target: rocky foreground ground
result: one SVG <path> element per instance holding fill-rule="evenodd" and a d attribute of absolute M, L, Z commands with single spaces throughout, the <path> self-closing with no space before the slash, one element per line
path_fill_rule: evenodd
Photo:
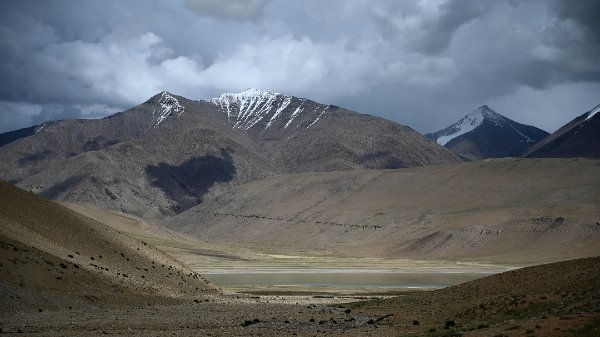
<path fill-rule="evenodd" d="M 97 335 L 182 336 L 316 336 L 320 335 L 337 336 L 599 336 L 600 329 L 600 258 L 590 258 L 520 269 L 448 288 L 427 292 L 417 292 L 389 299 L 379 299 L 342 304 L 336 299 L 324 299 L 317 297 L 291 297 L 235 295 L 216 295 L 200 300 L 186 298 L 162 300 L 155 297 L 131 297 L 131 305 L 124 301 L 113 303 L 108 299 L 89 299 L 87 306 L 75 308 L 57 308 L 48 310 L 35 307 L 32 302 L 27 306 L 2 311 L 0 322 L 3 333 L 37 336 L 93 336 Z"/>

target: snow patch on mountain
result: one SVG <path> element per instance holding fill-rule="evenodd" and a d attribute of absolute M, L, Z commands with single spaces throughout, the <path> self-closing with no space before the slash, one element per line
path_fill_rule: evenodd
<path fill-rule="evenodd" d="M 291 97 L 281 95 L 281 94 L 253 88 L 249 88 L 239 93 L 226 93 L 222 94 L 217 98 L 210 99 L 209 102 L 213 103 L 227 113 L 227 118 L 229 122 L 235 122 L 233 128 L 243 128 L 247 130 L 255 125 L 265 117 L 272 109 L 276 107 L 278 112 L 271 119 L 268 124 L 269 127 L 277 117 L 287 106 L 291 102 Z M 284 97 L 283 101 L 279 99 L 280 97 Z"/>
<path fill-rule="evenodd" d="M 451 140 L 461 135 L 473 130 L 483 123 L 484 117 L 481 107 L 473 112 L 467 115 L 461 119 L 456 123 L 447 128 L 446 134 L 436 139 L 437 143 L 443 146 L 447 144 Z"/>
<path fill-rule="evenodd" d="M 248 130 L 258 125 L 266 130 L 274 125 L 278 125 L 285 129 L 289 127 L 295 122 L 297 127 L 304 125 L 303 129 L 307 129 L 316 123 L 321 117 L 331 106 L 324 106 L 306 99 L 258 89 L 251 88 L 238 93 L 225 93 L 216 98 L 209 99 L 208 102 L 217 106 L 227 116 L 227 120 L 233 127 Z M 267 123 L 257 124 L 263 120 Z"/>
<path fill-rule="evenodd" d="M 299 106 L 292 114 L 290 118 L 285 125 L 284 128 L 287 128 L 300 113 L 302 113 L 303 109 L 302 106 Z"/>
<path fill-rule="evenodd" d="M 309 128 L 317 122 L 326 111 L 324 109 L 319 115 L 311 124 L 306 127 L 307 130 Z"/>
<path fill-rule="evenodd" d="M 47 123 L 45 122 L 43 123 L 36 128 L 34 132 L 36 134 L 43 130 Z"/>
<path fill-rule="evenodd" d="M 525 142 L 530 143 L 534 143 L 537 142 L 526 135 L 521 132 L 512 125 L 510 124 L 508 125 L 518 134 L 523 138 Z"/>
<path fill-rule="evenodd" d="M 266 129 L 270 127 L 285 115 L 289 118 L 285 123 L 285 129 L 289 126 L 296 116 L 303 111 L 302 106 L 305 100 L 303 99 L 298 99 L 301 103 L 291 115 L 285 112 L 291 104 L 294 97 L 254 88 L 250 88 L 238 93 L 226 93 L 222 94 L 217 98 L 213 98 L 207 101 L 216 105 L 226 113 L 228 122 L 232 123 L 234 128 L 240 128 L 247 130 L 251 128 L 264 119 L 269 118 L 265 128 Z"/>
<path fill-rule="evenodd" d="M 155 109 L 153 111 L 153 116 L 156 120 L 154 127 L 156 127 L 166 120 L 169 117 L 174 115 L 179 116 L 185 111 L 184 107 L 180 104 L 176 98 L 164 90 L 160 95 L 158 102 L 160 106 L 160 112 Z"/>
<path fill-rule="evenodd" d="M 292 98 L 290 97 L 286 97 L 283 102 L 278 108 L 273 115 L 267 124 L 266 128 L 270 127 L 272 124 L 277 118 L 287 107 L 290 103 Z"/>
<path fill-rule="evenodd" d="M 450 126 L 442 131 L 442 136 L 439 136 L 436 140 L 437 143 L 443 146 L 453 139 L 467 133 L 472 131 L 481 125 L 486 120 L 500 127 L 505 127 L 503 121 L 504 117 L 492 110 L 487 105 L 483 105 L 471 113 L 467 115 L 454 124 Z M 516 130 L 519 134 L 522 134 Z"/>
<path fill-rule="evenodd" d="M 600 110 L 600 105 L 598 105 L 590 111 L 588 115 L 584 121 L 584 122 L 594 117 Z"/>

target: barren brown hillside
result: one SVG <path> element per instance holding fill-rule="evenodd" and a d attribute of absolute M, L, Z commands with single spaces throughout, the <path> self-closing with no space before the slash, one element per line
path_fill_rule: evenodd
<path fill-rule="evenodd" d="M 5 182 L 0 181 L 0 280 L 3 311 L 8 311 L 27 308 L 60 309 L 98 304 L 106 302 L 136 302 L 169 297 L 183 297 L 206 298 L 217 292 L 213 286 L 175 260 L 142 241 L 133 239 L 103 224 L 85 217 L 55 203 L 19 189 Z"/>
<path fill-rule="evenodd" d="M 491 276 L 459 285 L 426 293 L 420 293 L 397 297 L 392 299 L 352 304 L 351 309 L 379 313 L 380 317 L 387 317 L 379 323 L 382 328 L 398 331 L 405 335 L 414 334 L 432 336 L 598 336 L 600 330 L 600 258 L 596 257 L 524 268 Z"/>
<path fill-rule="evenodd" d="M 391 121 L 304 99 L 261 91 L 251 94 L 235 94 L 253 103 L 245 104 L 238 100 L 219 105 L 214 101 L 196 101 L 162 92 L 136 107 L 101 119 L 52 121 L 37 127 L 34 131 L 0 136 L 0 141 L 10 138 L 15 140 L 0 147 L 0 178 L 27 190 L 54 200 L 93 204 L 99 207 L 123 212 L 151 220 L 164 219 L 199 204 L 207 197 L 229 186 L 259 179 L 275 174 L 377 168 L 391 168 L 421 166 L 461 162 L 459 158 L 447 149 L 424 137 L 410 128 Z"/>
<path fill-rule="evenodd" d="M 530 159 L 508 158 L 444 166 L 390 170 L 377 170 L 302 174 L 278 176 L 239 186 L 175 217 L 166 223 L 171 228 L 185 232 L 207 241 L 249 243 L 289 249 L 333 252 L 344 255 L 360 256 L 459 259 L 490 259 L 498 262 L 519 263 L 532 263 L 598 255 L 600 234 L 600 162 L 596 160 L 576 159 Z"/>

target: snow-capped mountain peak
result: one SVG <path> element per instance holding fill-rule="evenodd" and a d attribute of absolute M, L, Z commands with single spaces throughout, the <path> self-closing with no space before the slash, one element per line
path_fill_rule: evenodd
<path fill-rule="evenodd" d="M 493 123 L 498 124 L 500 123 L 502 116 L 498 114 L 486 105 L 483 105 L 459 120 L 459 121 L 442 131 L 442 135 L 436 139 L 437 143 L 441 145 L 446 145 L 451 140 L 461 135 L 473 130 L 482 124 L 486 119 Z"/>
<path fill-rule="evenodd" d="M 493 122 L 501 122 L 503 117 L 503 116 L 497 113 L 486 105 L 483 105 L 473 112 L 474 113 L 480 113 L 484 118 L 489 120 Z"/>
<path fill-rule="evenodd" d="M 277 124 L 284 129 L 295 126 L 298 127 L 308 128 L 318 121 L 327 108 L 319 104 L 303 99 L 255 88 L 250 88 L 238 93 L 225 93 L 216 98 L 213 98 L 207 101 L 216 105 L 227 115 L 228 122 L 232 124 L 234 128 L 239 128 L 247 130 L 259 124 L 265 130 Z"/>
<path fill-rule="evenodd" d="M 166 91 L 164 91 L 157 95 L 157 102 L 160 106 L 160 109 L 153 109 L 153 117 L 155 121 L 154 127 L 156 127 L 166 120 L 169 117 L 174 115 L 179 116 L 183 113 L 185 109 L 179 102 L 175 97 Z"/>
<path fill-rule="evenodd" d="M 249 100 L 268 100 L 272 99 L 281 94 L 280 93 L 272 92 L 261 89 L 250 88 L 238 93 L 222 93 L 219 97 L 210 99 L 209 101 L 216 104 L 225 104 L 233 102 L 237 102 Z"/>
<path fill-rule="evenodd" d="M 243 128 L 247 130 L 263 119 L 275 107 L 277 111 L 271 119 L 276 118 L 279 113 L 290 103 L 291 97 L 282 95 L 279 93 L 253 88 L 249 88 L 239 93 L 223 93 L 217 98 L 210 99 L 209 102 L 213 103 L 227 113 L 227 118 L 229 122 L 235 121 L 234 128 Z"/>
<path fill-rule="evenodd" d="M 485 104 L 467 115 L 445 129 L 426 135 L 431 139 L 435 140 L 438 144 L 447 147 L 464 158 L 470 160 L 496 157 L 519 156 L 530 146 L 548 135 L 545 131 L 529 125 L 521 124 L 497 113 Z"/>

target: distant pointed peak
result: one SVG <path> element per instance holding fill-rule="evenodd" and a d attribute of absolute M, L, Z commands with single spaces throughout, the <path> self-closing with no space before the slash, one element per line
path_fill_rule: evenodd
<path fill-rule="evenodd" d="M 169 100 L 177 100 L 174 95 L 167 91 L 165 91 L 163 90 L 150 97 L 147 101 L 149 103 L 156 103 L 162 100 L 162 101 Z"/>
<path fill-rule="evenodd" d="M 468 114 L 452 125 L 442 131 L 440 136 L 436 140 L 439 145 L 446 145 L 451 140 L 461 135 L 472 131 L 479 127 L 479 126 L 487 120 L 499 126 L 502 116 L 494 111 L 486 105 L 483 105 L 472 112 Z"/>
<path fill-rule="evenodd" d="M 496 112 L 487 105 L 482 105 L 477 109 L 473 112 L 488 113 L 497 114 Z"/>
<path fill-rule="evenodd" d="M 147 102 L 160 105 L 160 107 L 154 109 L 152 114 L 155 121 L 154 127 L 157 127 L 159 125 L 169 117 L 174 115 L 181 116 L 185 110 L 185 109 L 179 102 L 177 98 L 170 93 L 166 91 L 162 91 L 154 96 Z"/>
<path fill-rule="evenodd" d="M 477 109 L 467 116 L 477 114 L 477 115 L 481 115 L 483 119 L 486 119 L 496 123 L 501 121 L 500 120 L 505 116 L 503 116 L 492 109 L 487 105 L 482 105 Z"/>

